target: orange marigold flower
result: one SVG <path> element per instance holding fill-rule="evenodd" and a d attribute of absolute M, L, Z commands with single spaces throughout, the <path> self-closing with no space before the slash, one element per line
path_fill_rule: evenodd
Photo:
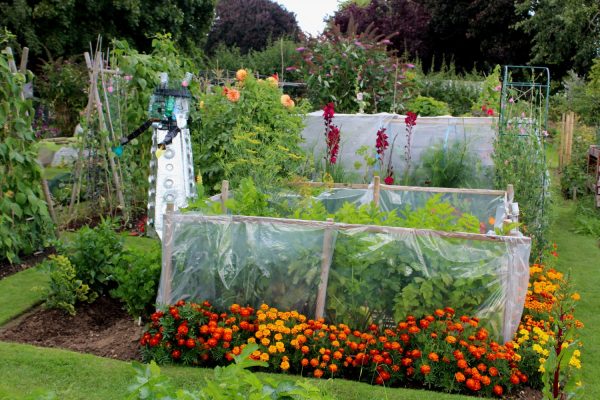
<path fill-rule="evenodd" d="M 450 335 L 448 336 L 447 336 L 445 340 L 450 344 L 452 344 L 456 343 L 457 340 L 455 336 Z"/>
<path fill-rule="evenodd" d="M 466 369 L 468 366 L 467 361 L 463 359 L 461 359 L 457 361 L 457 366 L 461 369 Z"/>
<path fill-rule="evenodd" d="M 246 78 L 248 74 L 247 70 L 243 69 L 239 69 L 236 73 L 236 79 L 239 81 L 244 81 Z"/>
<path fill-rule="evenodd" d="M 577 292 L 571 295 L 571 299 L 573 299 L 575 301 L 579 301 L 581 297 L 580 296 Z"/>
<path fill-rule="evenodd" d="M 289 369 L 290 367 L 290 365 L 288 361 L 282 361 L 280 365 L 280 368 L 285 371 Z"/>
<path fill-rule="evenodd" d="M 330 364 L 328 367 L 332 374 L 337 372 L 338 368 L 336 364 Z"/>
<path fill-rule="evenodd" d="M 464 382 L 466 379 L 465 375 L 461 372 L 457 372 L 456 374 L 455 372 L 455 378 L 457 382 Z"/>
<path fill-rule="evenodd" d="M 435 315 L 439 317 L 443 317 L 445 315 L 444 310 L 440 309 L 436 309 L 434 312 Z"/>
<path fill-rule="evenodd" d="M 314 377 L 317 378 L 321 378 L 323 375 L 323 371 L 320 369 L 315 369 L 315 371 L 313 373 Z"/>
<path fill-rule="evenodd" d="M 301 361 L 301 365 L 304 367 L 305 367 L 309 364 L 309 360 L 305 358 L 304 357 Z"/>
<path fill-rule="evenodd" d="M 430 373 L 431 371 L 431 367 L 425 364 L 420 367 L 421 374 L 426 375 Z"/>
<path fill-rule="evenodd" d="M 439 357 L 436 353 L 432 352 L 433 353 L 429 353 L 428 358 L 432 361 L 436 362 L 439 361 Z"/>
<path fill-rule="evenodd" d="M 310 365 L 313 367 L 317 367 L 319 364 L 319 360 L 316 358 L 312 358 L 310 361 Z"/>
<path fill-rule="evenodd" d="M 226 93 L 227 99 L 232 102 L 236 102 L 239 101 L 240 97 L 240 93 L 237 89 L 233 88 L 231 88 L 226 91 Z"/>

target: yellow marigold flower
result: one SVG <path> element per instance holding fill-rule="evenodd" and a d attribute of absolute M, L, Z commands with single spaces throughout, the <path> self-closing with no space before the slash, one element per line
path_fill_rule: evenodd
<path fill-rule="evenodd" d="M 260 331 L 267 329 L 267 325 L 265 324 L 259 324 L 258 329 Z"/>
<path fill-rule="evenodd" d="M 331 342 L 333 343 L 331 343 L 333 347 L 339 347 L 340 345 L 339 341 L 335 340 L 333 341 Z"/>
<path fill-rule="evenodd" d="M 278 341 L 280 341 L 284 338 L 283 337 L 281 333 L 276 333 L 278 334 L 274 335 L 274 339 Z"/>
<path fill-rule="evenodd" d="M 564 349 L 568 347 L 570 345 L 566 342 L 563 342 L 561 346 L 561 349 Z"/>
<path fill-rule="evenodd" d="M 199 107 L 200 109 L 204 109 L 205 104 L 203 100 L 201 102 L 200 100 Z"/>
<path fill-rule="evenodd" d="M 258 330 L 260 331 L 255 332 L 255 337 L 259 339 L 263 337 L 262 331 Z"/>
<path fill-rule="evenodd" d="M 268 305 L 263 303 L 264 304 L 261 304 L 260 308 L 262 311 L 266 311 L 270 308 L 269 307 Z"/>
<path fill-rule="evenodd" d="M 258 321 L 260 321 L 261 322 L 266 320 L 266 315 L 264 314 L 258 314 L 257 317 Z"/>
<path fill-rule="evenodd" d="M 280 367 L 281 369 L 285 371 L 289 369 L 290 367 L 290 366 L 289 362 L 284 360 L 284 361 L 281 362 Z"/>
<path fill-rule="evenodd" d="M 272 345 L 270 347 L 269 345 L 268 352 L 272 354 L 273 354 L 277 352 L 277 347 Z"/>
<path fill-rule="evenodd" d="M 259 350 L 257 350 L 253 352 L 252 355 L 252 356 L 256 357 L 260 357 L 261 353 Z"/>
<path fill-rule="evenodd" d="M 539 372 L 543 373 L 545 372 L 545 368 L 544 365 L 540 365 L 540 367 L 538 369 Z"/>
<path fill-rule="evenodd" d="M 248 337 L 247 343 L 256 343 L 256 339 L 254 337 L 250 337 L 249 339 Z"/>
<path fill-rule="evenodd" d="M 571 297 L 574 301 L 578 301 L 580 300 L 580 296 L 579 293 L 576 292 L 571 295 Z"/>
<path fill-rule="evenodd" d="M 280 341 L 279 341 L 277 342 L 276 343 L 276 347 L 279 348 L 284 348 L 284 343 Z"/>
<path fill-rule="evenodd" d="M 267 353 L 262 353 L 260 356 L 261 361 L 265 361 L 265 362 L 269 360 L 269 354 Z"/>
<path fill-rule="evenodd" d="M 535 352 L 539 353 L 543 353 L 543 348 L 537 343 L 533 345 L 532 348 Z"/>
<path fill-rule="evenodd" d="M 576 349 L 575 351 L 574 349 L 573 356 L 578 357 L 580 357 L 581 353 L 580 354 L 580 350 Z"/>
<path fill-rule="evenodd" d="M 284 326 L 285 324 L 286 323 L 282 320 L 277 320 L 276 322 L 275 320 L 275 325 L 278 326 Z"/>
<path fill-rule="evenodd" d="M 270 336 L 271 332 L 269 329 L 265 329 L 262 331 L 263 335 L 264 336 Z"/>
<path fill-rule="evenodd" d="M 576 357 L 571 357 L 571 359 L 569 361 L 569 365 L 578 369 L 582 368 L 581 367 L 581 361 Z"/>
<path fill-rule="evenodd" d="M 246 78 L 248 74 L 247 70 L 243 69 L 239 69 L 236 73 L 236 79 L 239 81 L 244 81 Z"/>
<path fill-rule="evenodd" d="M 522 357 L 520 354 L 516 353 L 515 353 L 513 357 L 514 360 L 517 361 L 521 361 Z"/>
<path fill-rule="evenodd" d="M 269 339 L 265 337 L 266 338 L 261 339 L 261 344 L 264 346 L 268 346 L 270 344 L 270 340 Z"/>

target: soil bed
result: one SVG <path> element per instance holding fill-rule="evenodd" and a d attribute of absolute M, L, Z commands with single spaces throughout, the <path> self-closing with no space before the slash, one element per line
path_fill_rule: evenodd
<path fill-rule="evenodd" d="M 55 249 L 51 247 L 44 250 L 22 258 L 20 263 L 10 264 L 7 260 L 0 263 L 0 279 L 2 279 L 9 276 L 32 267 L 43 261 L 48 256 L 55 253 Z"/>
<path fill-rule="evenodd" d="M 139 327 L 122 308 L 121 303 L 104 295 L 91 304 L 79 305 L 76 316 L 71 316 L 59 310 L 47 310 L 41 307 L 19 318 L 0 330 L 0 340 L 30 344 L 45 347 L 51 347 L 68 349 L 83 353 L 89 353 L 104 357 L 123 360 L 140 360 L 139 347 L 139 340 L 143 331 L 143 326 Z"/>

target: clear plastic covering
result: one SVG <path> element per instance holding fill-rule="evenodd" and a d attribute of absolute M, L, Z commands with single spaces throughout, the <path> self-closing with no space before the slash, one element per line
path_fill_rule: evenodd
<path fill-rule="evenodd" d="M 221 308 L 235 303 L 258 307 L 263 301 L 280 309 L 297 310 L 311 317 L 325 317 L 331 321 L 345 323 L 359 329 L 372 322 L 388 325 L 411 314 L 418 316 L 448 306 L 455 308 L 458 314 L 476 315 L 492 328 L 492 334 L 498 339 L 510 340 L 520 321 L 529 277 L 530 238 L 493 236 L 400 228 L 239 216 L 206 216 L 194 213 L 166 215 L 163 245 L 163 264 L 157 304 L 170 304 L 182 299 L 209 300 Z"/>
<path fill-rule="evenodd" d="M 498 212 L 504 213 L 506 199 L 503 191 L 483 190 L 479 191 L 475 190 L 451 189 L 433 188 L 426 190 L 401 189 L 397 187 L 382 185 L 382 188 L 390 188 L 380 191 L 379 206 L 381 210 L 386 211 L 396 210 L 399 214 L 407 208 L 414 210 L 424 207 L 427 201 L 436 195 L 441 194 L 441 201 L 449 203 L 460 212 L 472 214 L 480 220 L 486 222 L 492 217 L 501 221 L 505 218 L 496 218 Z M 332 188 L 321 193 L 316 197 L 326 208 L 329 213 L 333 213 L 343 206 L 345 202 L 357 204 L 367 204 L 373 201 L 373 189 L 338 188 Z"/>

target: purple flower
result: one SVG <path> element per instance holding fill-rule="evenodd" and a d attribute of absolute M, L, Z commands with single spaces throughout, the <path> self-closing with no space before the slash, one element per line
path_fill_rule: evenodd
<path fill-rule="evenodd" d="M 294 66 L 289 66 L 291 67 L 288 67 L 284 70 L 289 71 L 294 71 L 298 70 L 298 68 Z"/>
<path fill-rule="evenodd" d="M 299 52 L 303 52 L 305 49 L 305 47 L 299 47 L 295 49 L 297 50 L 295 51 Z"/>
<path fill-rule="evenodd" d="M 380 42 L 381 44 L 385 44 L 387 45 L 392 43 L 389 39 L 385 39 Z"/>
<path fill-rule="evenodd" d="M 412 64 L 408 63 L 410 64 L 406 64 L 406 67 L 410 69 L 415 68 L 415 66 L 416 65 Z"/>

